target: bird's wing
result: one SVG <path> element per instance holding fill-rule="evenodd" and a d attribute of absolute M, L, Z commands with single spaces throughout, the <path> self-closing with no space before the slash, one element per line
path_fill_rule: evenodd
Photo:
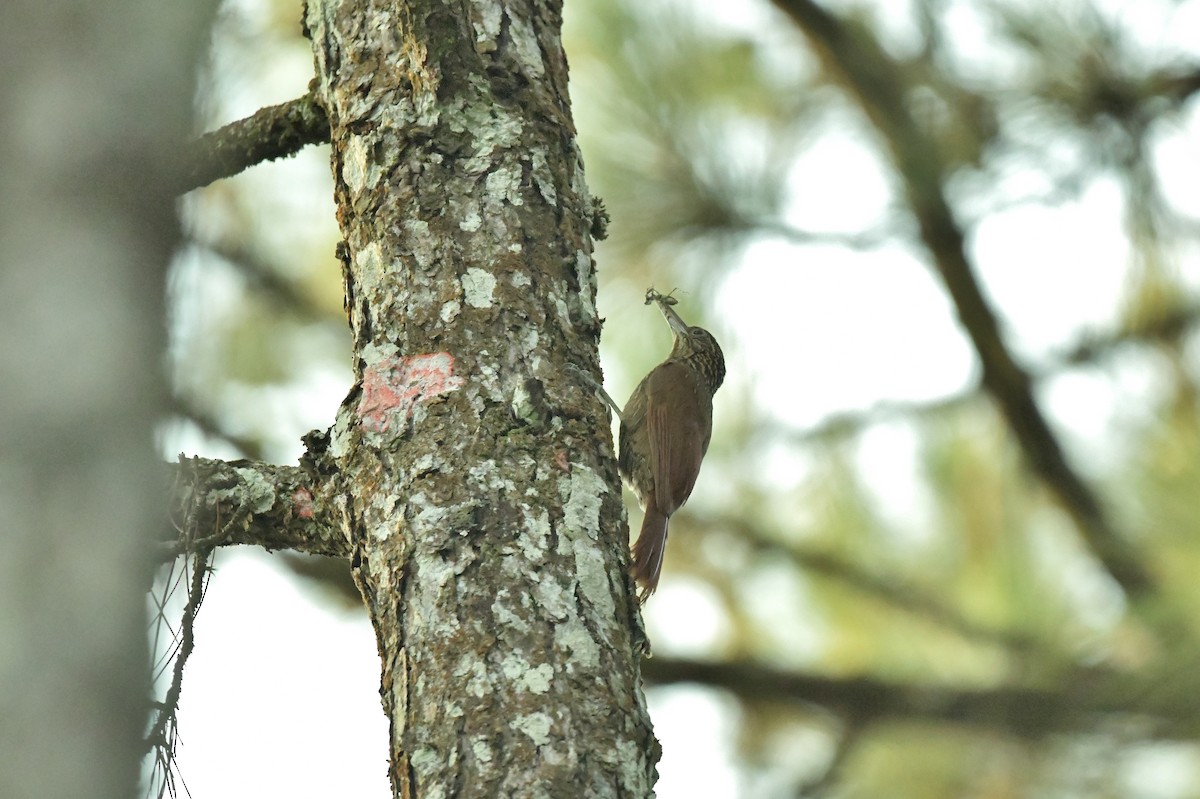
<path fill-rule="evenodd" d="M 655 504 L 662 514 L 669 516 L 685 502 L 692 491 L 698 475 L 709 433 L 705 421 L 711 419 L 711 411 L 701 407 L 702 394 L 693 371 L 677 362 L 667 362 L 656 368 L 648 378 L 647 392 L 648 404 L 646 420 L 655 492 Z"/>

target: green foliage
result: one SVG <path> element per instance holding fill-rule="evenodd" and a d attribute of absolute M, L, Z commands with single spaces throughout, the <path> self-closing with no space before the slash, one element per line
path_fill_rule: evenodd
<path fill-rule="evenodd" d="M 721 425 L 694 501 L 673 526 L 664 591 L 673 575 L 692 574 L 717 588 L 736 643 L 712 655 L 747 657 L 835 675 L 873 674 L 921 685 L 1035 684 L 1068 692 L 1081 669 L 1125 669 L 1139 687 L 1158 680 L 1149 663 L 1195 662 L 1190 650 L 1157 650 L 1172 618 L 1197 619 L 1200 511 L 1193 495 L 1200 481 L 1194 353 L 1182 342 L 1191 323 L 1160 344 L 1124 354 L 1155 374 L 1152 387 L 1132 392 L 1110 374 L 1121 401 L 1103 430 L 1084 442 L 1066 434 L 1065 445 L 1084 478 L 1105 486 L 1105 511 L 1118 515 L 1161 581 L 1153 599 L 1132 606 L 1115 590 L 1060 504 L 1034 477 L 1003 419 L 983 400 L 910 409 L 920 438 L 912 516 L 895 515 L 861 461 L 860 437 L 880 422 L 869 411 L 813 440 L 776 427 L 770 407 L 788 398 L 763 394 L 735 356 L 725 391 L 742 392 L 737 418 Z M 598 250 L 606 286 L 631 296 L 640 283 L 679 284 L 709 300 L 733 348 L 765 345 L 740 340 L 738 316 L 755 312 L 721 303 L 722 287 L 738 280 L 743 256 L 764 238 L 790 242 L 798 266 L 839 244 L 860 245 L 794 220 L 791 208 L 805 192 L 838 190 L 790 181 L 796 160 L 827 135 L 879 139 L 848 107 L 841 80 L 782 17 L 770 15 L 728 28 L 679 4 L 605 3 L 578 5 L 572 33 L 575 98 L 591 183 L 613 213 L 612 242 Z M 1176 252 L 1196 231 L 1164 197 L 1153 162 L 1156 137 L 1187 95 L 1162 90 L 1195 74 L 1195 62 L 1145 46 L 1145 28 L 1166 27 L 1175 10 L 1163 4 L 1143 12 L 1131 31 L 1132 6 L 1113 12 L 1082 3 L 1060 8 L 997 2 L 972 4 L 921 3 L 907 29 L 877 6 L 860 6 L 846 30 L 880 40 L 908 89 L 908 110 L 941 154 L 943 178 L 969 234 L 994 208 L 1029 207 L 1048 214 L 1081 198 L 1096 181 L 1117 181 L 1131 249 L 1123 292 L 1108 305 L 1113 340 L 1144 330 L 1193 301 Z M 1047 748 L 1018 736 L 965 736 L 960 726 L 870 724 L 845 758 L 832 758 L 844 796 L 985 796 L 1130 795 L 1081 775 L 1101 767 L 1115 780 L 1127 773 L 1111 755 L 1146 741 L 1082 724 L 1080 741 Z M 756 774 L 788 769 L 768 756 L 805 715 L 749 703 L 742 721 L 747 768 Z M 644 334 L 615 332 L 618 358 L 649 366 L 657 355 L 635 351 Z M 785 340 L 771 369 L 804 370 Z M 790 458 L 768 455 L 790 437 L 803 454 Z M 1072 430 L 1071 409 L 1054 408 L 1060 433 Z M 839 375 L 801 374 L 796 391 Z M 1074 444 L 1105 457 L 1081 462 Z M 1068 341 L 1041 342 L 1041 358 Z M 837 724 L 814 725 L 836 741 Z M 895 244 L 911 248 L 902 224 Z M 1049 391 L 1059 378 L 1052 370 L 1042 381 Z"/>

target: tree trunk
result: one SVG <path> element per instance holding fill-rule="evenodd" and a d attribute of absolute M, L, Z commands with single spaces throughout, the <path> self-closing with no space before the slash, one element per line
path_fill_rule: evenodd
<path fill-rule="evenodd" d="M 0 180 L 0 536 L 0 797 L 136 797 L 148 709 L 147 592 L 152 572 L 151 543 L 166 525 L 161 474 L 151 429 L 164 408 L 160 371 L 163 348 L 163 278 L 177 238 L 172 164 L 189 130 L 196 61 L 213 3 L 101 2 L 84 4 L 59 0 L 6 0 L 0 34 L 0 135 L 5 155 Z"/>
<path fill-rule="evenodd" d="M 319 99 L 330 117 L 343 268 L 357 382 L 328 438 L 328 455 L 338 468 L 329 493 L 352 550 L 352 565 L 376 631 L 382 664 L 382 701 L 391 722 L 391 776 L 396 797 L 589 796 L 650 796 L 657 753 L 639 685 L 640 628 L 627 576 L 627 532 L 604 408 L 566 365 L 596 370 L 599 329 L 589 231 L 593 217 L 569 110 L 559 2 L 310 0 L 306 19 L 316 55 Z"/>

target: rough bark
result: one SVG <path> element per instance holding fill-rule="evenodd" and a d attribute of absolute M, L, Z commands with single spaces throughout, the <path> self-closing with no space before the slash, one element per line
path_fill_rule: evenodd
<path fill-rule="evenodd" d="M 648 796 L 657 754 L 638 681 L 639 629 L 627 575 L 627 537 L 610 438 L 601 403 L 563 367 L 568 363 L 595 368 L 599 328 L 589 230 L 592 213 L 570 117 L 558 2 L 467 3 L 312 0 L 306 18 L 317 61 L 317 97 L 330 118 L 336 198 L 356 382 L 319 458 L 337 465 L 335 503 L 379 643 L 383 707 L 391 720 L 391 776 L 396 797 Z"/>
<path fill-rule="evenodd" d="M 172 164 L 190 125 L 195 59 L 214 3 L 102 2 L 82 4 L 60 0 L 6 1 L 0 31 L 0 136 L 5 152 L 0 180 L 0 534 L 0 797 L 136 797 L 150 686 L 146 594 L 152 573 L 151 544 L 163 522 L 161 485 L 151 426 L 164 408 L 158 368 L 164 345 L 162 303 L 165 270 L 177 238 L 172 187 L 179 183 Z"/>
<path fill-rule="evenodd" d="M 171 530 L 179 532 L 177 538 L 164 542 L 159 554 L 165 561 L 186 552 L 198 552 L 220 546 L 251 544 L 270 550 L 288 550 L 323 556 L 347 558 L 350 552 L 347 539 L 337 522 L 336 492 L 341 484 L 307 468 L 283 466 L 249 461 L 225 461 L 182 457 L 174 472 L 174 484 L 171 491 Z M 308 459 L 305 466 L 312 466 L 314 459 Z"/>
<path fill-rule="evenodd" d="M 293 155 L 307 145 L 327 141 L 329 136 L 328 124 L 323 111 L 309 94 L 285 103 L 261 109 L 251 116 L 205 134 L 191 144 L 185 154 L 186 172 L 180 185 L 184 192 L 207 185 L 219 179 L 237 174 L 252 165 Z"/>

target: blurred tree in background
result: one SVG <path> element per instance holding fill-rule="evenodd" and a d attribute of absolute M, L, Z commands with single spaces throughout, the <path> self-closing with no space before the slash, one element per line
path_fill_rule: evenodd
<path fill-rule="evenodd" d="M 655 653 L 644 671 L 661 688 L 649 688 L 664 749 L 660 795 L 719 795 L 727 783 L 746 796 L 822 795 L 856 797 L 1200 796 L 1200 546 L 1197 315 L 1200 311 L 1200 2 L 1039 3 L 937 0 L 855 3 L 568 0 L 568 39 L 574 108 L 591 188 L 610 210 L 609 238 L 597 250 L 609 388 L 620 401 L 670 346 L 665 326 L 640 300 L 647 286 L 678 288 L 685 317 L 714 331 L 725 348 L 730 374 L 716 401 L 714 442 L 692 501 L 674 520 L 663 585 L 644 610 Z M 188 195 L 185 205 L 194 243 L 177 261 L 172 288 L 176 419 L 166 430 L 167 448 L 292 460 L 302 433 L 327 425 L 350 381 L 325 151 L 314 149 Z M 302 93 L 312 69 L 295 2 L 240 0 L 225 8 L 204 99 L 214 126 Z M 687 716 L 689 703 L 716 707 L 734 776 L 724 783 L 668 714 Z M 340 568 L 293 558 L 296 570 L 337 582 Z"/>

